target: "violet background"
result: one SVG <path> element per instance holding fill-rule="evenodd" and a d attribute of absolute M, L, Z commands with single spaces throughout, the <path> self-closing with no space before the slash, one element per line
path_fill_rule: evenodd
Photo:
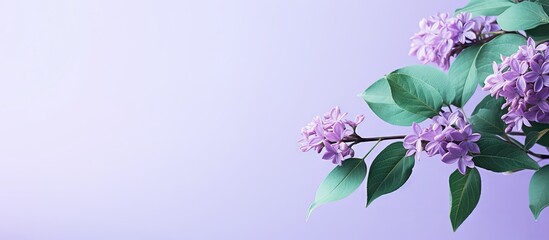
<path fill-rule="evenodd" d="M 434 158 L 418 161 L 410 180 L 400 190 L 377 199 L 368 209 L 364 209 L 365 191 L 363 186 L 349 198 L 315 209 L 309 221 L 305 222 L 306 211 L 318 185 L 333 167 L 315 154 L 298 152 L 299 129 L 316 115 L 322 114 L 336 105 L 353 114 L 366 113 L 366 120 L 359 130 L 362 135 L 369 136 L 409 133 L 409 128 L 392 126 L 379 120 L 357 95 L 381 76 L 397 68 L 419 63 L 408 55 L 409 38 L 418 28 L 417 23 L 423 17 L 463 6 L 467 1 L 292 1 L 212 0 L 190 1 L 4 1 L 0 4 L 0 239 L 367 239 L 548 239 L 549 213 L 544 212 L 536 223 L 528 208 L 528 186 L 531 170 L 506 176 L 481 170 L 482 194 L 479 205 L 456 233 L 452 232 L 449 217 L 448 175 L 456 168 Z M 476 103 L 483 95 L 480 91 L 470 103 Z M 364 154 L 368 146 L 357 148 L 358 154 Z"/>

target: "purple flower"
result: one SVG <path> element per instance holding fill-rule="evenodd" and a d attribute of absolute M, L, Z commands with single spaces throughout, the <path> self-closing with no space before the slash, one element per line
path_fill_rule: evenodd
<path fill-rule="evenodd" d="M 523 125 L 530 126 L 531 121 L 542 123 L 549 123 L 549 104 L 548 100 L 549 94 L 549 49 L 546 42 L 537 46 L 533 39 L 529 38 L 526 45 L 519 47 L 515 53 L 508 57 L 502 57 L 503 63 L 493 67 L 494 74 L 487 77 L 483 90 L 489 90 L 492 96 L 505 98 L 505 102 L 502 108 L 507 108 L 507 113 L 502 116 L 502 120 L 507 124 L 505 132 L 509 132 L 515 129 L 520 131 Z"/>
<path fill-rule="evenodd" d="M 463 112 L 460 110 L 452 113 L 448 112 L 443 112 L 439 115 L 432 118 L 433 122 L 429 127 L 422 129 L 416 122 L 412 126 L 414 133 L 407 135 L 404 139 L 404 148 L 408 149 L 406 156 L 414 155 L 417 161 L 421 152 L 425 150 L 428 156 L 432 156 L 439 155 L 443 157 L 442 161 L 446 163 L 453 163 L 457 161 L 461 173 L 465 173 L 466 166 L 475 167 L 471 160 L 473 153 L 480 153 L 480 149 L 476 143 L 482 135 L 473 132 L 471 124 L 467 120 Z"/>
<path fill-rule="evenodd" d="M 344 157 L 342 153 L 343 151 L 340 150 L 339 146 L 340 145 L 336 143 L 332 144 L 326 141 L 324 144 L 326 147 L 326 151 L 323 156 L 322 158 L 326 160 L 330 160 L 333 162 L 332 163 L 340 165 L 342 162 Z"/>
<path fill-rule="evenodd" d="M 462 139 L 460 144 L 462 144 L 467 148 L 469 152 L 476 153 L 480 153 L 480 150 L 478 146 L 475 142 L 476 142 L 481 138 L 480 134 L 472 132 L 472 126 L 468 123 L 466 126 L 459 131 L 456 131 L 460 134 Z"/>
<path fill-rule="evenodd" d="M 345 130 L 345 126 L 343 122 L 335 122 L 335 124 L 333 126 L 333 131 L 325 133 L 325 137 L 328 141 L 333 142 L 339 142 L 349 135 Z"/>
<path fill-rule="evenodd" d="M 488 90 L 493 97 L 494 95 L 497 99 L 498 98 L 505 85 L 506 82 L 501 73 L 499 70 L 499 65 L 495 62 L 493 62 L 493 71 L 494 73 L 488 76 L 485 81 L 485 85 L 482 90 Z"/>
<path fill-rule="evenodd" d="M 523 104 L 522 103 L 519 107 L 513 108 L 515 107 L 510 107 L 508 113 L 503 115 L 502 118 L 507 125 L 506 129 L 504 130 L 507 132 L 511 132 L 514 128 L 520 131 L 522 130 L 522 126 L 525 125 L 529 127 L 531 126 L 527 118 L 526 117 Z"/>
<path fill-rule="evenodd" d="M 420 136 L 421 135 L 423 131 L 420 126 L 416 123 L 413 123 L 412 128 L 414 132 L 415 133 L 407 135 L 404 139 L 403 145 L 405 149 L 407 149 L 406 155 L 407 157 L 415 154 L 415 161 L 419 160 L 420 156 L 420 152 L 422 151 L 422 142 Z"/>
<path fill-rule="evenodd" d="M 478 16 L 473 19 L 475 22 L 474 30 L 476 33 L 480 33 L 483 38 L 490 37 L 491 33 L 502 29 L 500 27 L 496 22 L 497 18 L 496 16 Z"/>
<path fill-rule="evenodd" d="M 549 113 L 549 105 L 548 101 L 549 95 L 549 88 L 544 88 L 538 92 L 533 91 L 531 90 L 526 93 L 525 98 L 526 103 L 527 103 L 536 107 L 538 107 L 539 111 L 541 111 L 545 113 Z M 532 111 L 532 108 L 529 110 Z"/>
<path fill-rule="evenodd" d="M 445 154 L 447 151 L 446 145 L 447 147 L 448 142 L 444 141 L 432 141 L 427 143 L 425 149 L 428 156 L 433 156 L 438 154 L 441 155 Z"/>
<path fill-rule="evenodd" d="M 348 113 L 342 113 L 338 107 L 334 107 L 331 111 L 327 113 L 322 117 L 315 117 L 312 122 L 306 125 L 301 131 L 302 138 L 298 141 L 301 145 L 300 149 L 304 152 L 314 149 L 320 154 L 324 149 L 325 151 L 322 157 L 323 159 L 330 160 L 335 164 L 341 164 L 347 156 L 354 157 L 354 151 L 345 141 L 352 137 L 355 132 L 358 125 L 364 120 L 364 116 L 362 115 L 357 116 L 355 122 L 344 118 Z"/>
<path fill-rule="evenodd" d="M 524 76 L 528 70 L 528 63 L 525 61 L 520 61 L 516 59 L 512 59 L 510 63 L 510 70 L 506 72 L 502 75 L 505 80 L 508 81 L 516 81 L 516 85 L 517 93 L 520 93 L 519 94 L 524 92 L 526 88 L 526 81 L 524 77 Z"/>
<path fill-rule="evenodd" d="M 472 168 L 475 166 L 473 161 L 472 160 L 473 157 L 469 155 L 468 154 L 469 151 L 467 145 L 463 143 L 458 144 L 452 143 L 448 143 L 447 147 L 448 151 L 442 158 L 441 160 L 446 163 L 448 164 L 452 164 L 456 162 L 458 163 L 458 169 L 460 173 L 465 174 L 466 173 L 466 169 L 467 167 Z"/>
<path fill-rule="evenodd" d="M 313 148 L 316 148 L 319 153 L 322 150 L 323 146 L 322 144 L 325 138 L 324 133 L 323 125 L 320 118 L 316 117 L 313 122 L 309 123 L 306 127 L 302 128 L 302 134 L 303 138 L 299 141 L 301 144 L 301 151 L 304 152 L 308 151 Z"/>
<path fill-rule="evenodd" d="M 446 151 L 446 147 L 448 135 L 448 128 L 444 128 L 439 124 L 435 122 L 430 128 L 426 128 L 423 134 L 421 134 L 421 139 L 428 142 L 425 147 L 425 151 L 426 151 L 428 156 L 433 156 L 437 154 L 444 154 Z"/>
<path fill-rule="evenodd" d="M 529 83 L 533 83 L 534 85 L 534 91 L 539 92 L 545 86 L 549 86 L 549 63 L 545 62 L 541 65 L 535 61 L 530 64 L 531 71 L 525 74 L 524 77 L 525 81 Z"/>
<path fill-rule="evenodd" d="M 456 18 L 451 21 L 448 27 L 452 33 L 456 36 L 458 42 L 463 44 L 468 43 L 476 39 L 477 36 L 473 29 L 475 26 L 475 21 L 471 21 L 471 14 L 467 13 L 460 13 Z"/>
<path fill-rule="evenodd" d="M 467 123 L 464 113 L 460 110 L 450 114 L 448 117 L 448 121 L 449 125 L 454 125 L 461 129 L 465 127 Z"/>
<path fill-rule="evenodd" d="M 348 113 L 341 114 L 339 107 L 334 107 L 332 110 L 324 115 L 324 124 L 325 128 L 329 128 L 331 127 L 336 123 L 342 121 L 347 114 Z"/>
<path fill-rule="evenodd" d="M 500 29 L 495 21 L 496 17 L 479 16 L 474 18 L 468 13 L 461 13 L 454 17 L 450 17 L 448 13 L 439 13 L 439 14 L 422 19 L 419 24 L 420 30 L 411 37 L 411 48 L 409 54 L 416 57 L 421 63 L 434 63 L 446 71 L 450 65 L 450 59 L 456 55 L 466 47 L 465 44 L 473 43 L 480 40 L 487 38 L 493 35 L 490 31 L 495 31 Z"/>
<path fill-rule="evenodd" d="M 356 115 L 355 121 L 350 120 L 346 120 L 345 123 L 352 127 L 353 129 L 357 129 L 356 128 L 359 124 L 363 122 L 364 118 L 364 115 L 358 115 L 357 117 Z"/>

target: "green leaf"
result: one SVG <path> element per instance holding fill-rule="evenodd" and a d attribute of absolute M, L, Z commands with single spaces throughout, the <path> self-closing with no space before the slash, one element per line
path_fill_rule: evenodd
<path fill-rule="evenodd" d="M 526 45 L 526 39 L 522 36 L 518 34 L 503 34 L 483 45 L 476 59 L 477 78 L 481 86 L 484 86 L 484 82 L 486 77 L 494 73 L 492 67 L 494 61 L 498 64 L 501 63 L 501 55 L 505 56 L 509 56 L 514 53 L 518 51 L 519 46 Z"/>
<path fill-rule="evenodd" d="M 472 125 L 475 132 L 483 133 L 500 134 L 504 133 L 506 127 L 505 123 L 500 119 L 501 115 L 495 114 L 496 111 L 485 109 L 480 109 L 476 114 L 471 116 L 470 121 Z"/>
<path fill-rule="evenodd" d="M 403 109 L 428 118 L 437 115 L 441 108 L 443 101 L 441 96 L 436 89 L 422 81 L 418 81 L 411 77 L 410 76 L 397 73 L 392 73 L 387 76 L 393 99 L 397 105 Z"/>
<path fill-rule="evenodd" d="M 534 39 L 536 43 L 544 42 L 549 40 L 549 24 L 543 24 L 545 25 L 541 25 L 533 29 L 527 30 L 526 32 L 528 36 Z"/>
<path fill-rule="evenodd" d="M 543 8 L 540 4 L 532 2 L 524 1 L 510 7 L 497 17 L 497 21 L 502 29 L 508 31 L 528 30 L 536 27 L 543 24 L 549 23 L 549 16 L 545 13 Z"/>
<path fill-rule="evenodd" d="M 485 109 L 497 111 L 499 114 L 503 115 L 507 111 L 502 109 L 501 108 L 503 104 L 504 104 L 505 100 L 504 98 L 500 98 L 496 99 L 497 98 L 490 96 L 492 95 L 488 95 L 482 99 L 477 105 L 471 114 L 474 115 L 481 109 Z"/>
<path fill-rule="evenodd" d="M 496 99 L 488 95 L 479 103 L 473 112 L 470 121 L 472 125 L 475 132 L 495 134 L 503 134 L 505 130 L 506 124 L 501 120 L 501 116 L 506 112 L 500 108 L 504 102 L 503 98 Z"/>
<path fill-rule="evenodd" d="M 528 156 L 528 154 L 516 146 L 508 143 L 496 137 L 483 136 L 477 143 L 480 149 L 480 154 L 476 154 L 473 156 L 473 160 L 476 166 L 495 172 L 512 172 L 527 169 L 538 170 L 539 166 L 537 162 Z"/>
<path fill-rule="evenodd" d="M 537 138 L 539 134 L 539 132 L 535 131 L 531 131 L 533 132 L 529 132 L 526 136 L 524 146 L 524 150 L 527 150 L 534 146 L 537 140 Z"/>
<path fill-rule="evenodd" d="M 351 159 L 344 160 L 341 166 L 337 166 L 332 170 L 321 184 L 318 189 L 315 197 L 315 201 L 311 204 L 307 217 L 308 218 L 313 210 L 320 205 L 331 202 L 340 200 L 348 196 L 358 188 L 365 178 L 367 169 L 366 165 L 363 159 L 357 158 L 349 158 Z"/>
<path fill-rule="evenodd" d="M 371 165 L 367 183 L 367 207 L 371 204 L 373 200 L 385 194 L 391 193 L 399 188 L 407 181 L 411 174 L 415 163 L 413 156 L 407 157 L 405 156 L 406 152 L 402 142 L 395 142 L 386 147 L 374 160 Z"/>
<path fill-rule="evenodd" d="M 522 128 L 525 134 L 526 133 L 527 134 L 533 131 L 541 132 L 546 130 L 549 129 L 549 124 L 543 124 L 532 122 L 530 122 L 532 126 L 531 127 L 527 127 L 525 126 Z M 549 147 L 549 134 L 544 134 L 544 135 L 540 137 L 537 141 L 537 143 L 544 146 Z"/>
<path fill-rule="evenodd" d="M 479 52 L 482 46 L 475 45 L 467 48 L 459 54 L 450 68 L 448 74 L 453 87 L 456 91 L 456 96 L 453 105 L 460 107 L 464 106 L 465 104 L 471 97 L 475 91 L 478 83 L 477 76 L 477 71 L 475 62 Z"/>
<path fill-rule="evenodd" d="M 443 99 L 443 103 L 451 104 L 456 94 L 453 89 L 448 87 L 449 81 L 447 74 L 437 68 L 431 66 L 425 65 L 415 65 L 402 68 L 395 70 L 392 74 L 400 74 L 405 75 L 415 81 L 421 81 L 429 85 L 438 91 Z"/>
<path fill-rule="evenodd" d="M 530 204 L 529 205 L 530 209 L 533 214 L 535 219 L 537 220 L 541 212 L 545 207 L 549 206 L 549 165 L 546 165 L 534 173 L 531 179 L 529 187 L 529 200 Z"/>
<path fill-rule="evenodd" d="M 481 192 L 481 180 L 479 172 L 476 168 L 468 169 L 466 175 L 463 175 L 457 170 L 450 175 L 449 181 L 451 196 L 451 205 L 450 218 L 454 232 L 472 212 L 478 203 Z"/>
<path fill-rule="evenodd" d="M 502 13 L 508 8 L 513 5 L 513 2 L 506 0 L 471 0 L 465 7 L 457 9 L 455 13 L 466 12 L 470 13 L 474 16 L 496 16 Z"/>
<path fill-rule="evenodd" d="M 527 150 L 534 146 L 536 142 L 540 140 L 549 130 L 549 129 L 545 129 L 540 132 L 534 131 L 527 133 L 525 140 L 525 145 L 524 149 Z"/>
<path fill-rule="evenodd" d="M 416 122 L 420 122 L 424 121 L 427 117 L 410 112 L 399 107 L 394 101 L 392 97 L 390 88 L 388 82 L 386 78 L 382 78 L 377 81 L 364 91 L 361 96 L 376 115 L 383 120 L 389 123 L 394 125 L 409 126 Z"/>
<path fill-rule="evenodd" d="M 535 0 L 532 2 L 536 2 L 541 5 L 542 5 L 543 8 L 546 13 L 549 13 L 549 0 Z"/>
<path fill-rule="evenodd" d="M 467 48 L 459 54 L 450 68 L 448 74 L 453 87 L 456 91 L 456 96 L 453 104 L 459 107 L 461 107 L 471 98 L 475 91 L 478 83 L 484 86 L 484 81 L 488 75 L 493 74 L 492 65 L 494 61 L 501 63 L 500 54 L 506 55 L 510 55 L 518 50 L 518 46 L 524 45 L 526 42 L 525 38 L 517 34 L 504 34 L 481 46 L 475 45 Z"/>

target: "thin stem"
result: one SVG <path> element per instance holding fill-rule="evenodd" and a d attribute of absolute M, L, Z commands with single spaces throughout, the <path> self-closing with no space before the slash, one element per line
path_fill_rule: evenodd
<path fill-rule="evenodd" d="M 514 141 L 512 141 L 508 134 L 503 134 L 503 137 L 510 143 L 521 149 L 523 148 Z"/>
<path fill-rule="evenodd" d="M 549 160 L 549 155 L 541 154 L 533 152 L 530 150 L 528 150 L 527 153 L 536 157 L 540 158 L 540 160 L 538 162 L 542 160 Z"/>
<path fill-rule="evenodd" d="M 490 32 L 487 34 L 503 34 L 508 32 L 501 30 L 499 31 Z"/>
<path fill-rule="evenodd" d="M 452 109 L 451 105 L 447 105 L 450 112 L 453 113 L 453 109 Z"/>
<path fill-rule="evenodd" d="M 405 135 L 396 135 L 394 136 L 386 136 L 374 137 L 370 137 L 364 138 L 360 137 L 352 139 L 344 139 L 343 142 L 351 142 L 354 144 L 363 142 L 382 141 L 388 140 L 403 139 L 407 136 Z"/>
<path fill-rule="evenodd" d="M 362 159 L 363 161 L 373 150 L 381 141 L 382 140 L 378 140 L 374 145 L 366 154 Z"/>
<path fill-rule="evenodd" d="M 457 55 L 462 51 L 468 47 L 478 44 L 480 44 L 481 45 L 490 41 L 499 35 L 495 34 L 491 36 L 480 40 L 475 42 L 467 43 L 466 43 L 455 48 L 450 52 L 449 56 L 453 56 Z"/>
<path fill-rule="evenodd" d="M 536 153 L 528 149 L 529 150 L 525 150 L 526 153 L 541 159 L 537 162 L 547 159 L 549 159 L 549 155 Z M 516 140 L 510 138 L 508 134 L 504 134 L 503 137 L 510 143 L 516 146 L 521 149 L 523 149 L 523 147 L 518 144 L 517 144 Z"/>
<path fill-rule="evenodd" d="M 508 135 L 519 136 L 525 136 L 525 134 L 521 132 L 511 132 L 507 134 L 510 134 Z"/>

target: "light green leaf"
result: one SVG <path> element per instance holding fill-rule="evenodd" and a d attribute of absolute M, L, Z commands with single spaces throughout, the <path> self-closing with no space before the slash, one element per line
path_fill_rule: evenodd
<path fill-rule="evenodd" d="M 450 217 L 453 229 L 455 232 L 458 228 L 472 212 L 478 203 L 481 192 L 481 180 L 479 172 L 476 168 L 468 169 L 468 171 L 464 176 L 457 170 L 452 173 L 449 179 L 450 190 L 451 194 L 451 206 Z"/>
<path fill-rule="evenodd" d="M 544 42 L 549 40 L 549 24 L 544 24 L 532 29 L 526 31 L 526 34 L 530 37 L 534 39 L 536 43 L 539 43 Z"/>
<path fill-rule="evenodd" d="M 481 86 L 484 86 L 484 82 L 486 77 L 494 73 L 492 66 L 493 62 L 496 62 L 497 64 L 501 63 L 501 55 L 505 56 L 509 56 L 514 53 L 518 51 L 519 46 L 526 45 L 526 39 L 522 36 L 518 34 L 503 34 L 483 45 L 476 59 L 477 78 Z"/>
<path fill-rule="evenodd" d="M 348 196 L 358 188 L 365 178 L 367 169 L 365 162 L 359 158 L 349 158 L 351 159 L 344 160 L 341 166 L 338 166 L 333 169 L 321 184 L 318 189 L 315 197 L 315 201 L 310 206 L 307 217 L 308 218 L 313 210 L 320 205 L 342 199 Z"/>
<path fill-rule="evenodd" d="M 537 220 L 541 212 L 545 207 L 549 206 L 549 165 L 546 165 L 534 173 L 531 179 L 529 187 L 529 202 L 530 202 L 529 206 L 533 214 L 535 219 Z"/>
<path fill-rule="evenodd" d="M 362 93 L 362 97 L 375 114 L 383 120 L 389 123 L 394 125 L 409 126 L 416 122 L 420 122 L 424 121 L 427 117 L 410 112 L 399 107 L 394 101 L 392 97 L 390 88 L 386 78 L 382 78 L 377 81 Z"/>
<path fill-rule="evenodd" d="M 392 73 L 387 76 L 393 99 L 397 105 L 403 109 L 428 118 L 437 115 L 441 108 L 443 101 L 441 96 L 436 89 L 422 81 L 418 81 L 410 77 L 410 76 L 397 73 Z"/>
<path fill-rule="evenodd" d="M 471 13 L 474 16 L 496 16 L 502 13 L 508 8 L 513 5 L 513 2 L 506 0 L 470 0 L 468 4 L 464 7 L 456 10 L 456 13 L 465 12 Z"/>
<path fill-rule="evenodd" d="M 385 148 L 374 160 L 371 165 L 367 183 L 367 206 L 371 204 L 373 200 L 385 194 L 391 193 L 399 188 L 407 181 L 411 174 L 415 163 L 413 156 L 407 157 L 405 156 L 406 152 L 402 142 L 395 142 Z"/>
<path fill-rule="evenodd" d="M 447 74 L 437 68 L 431 66 L 425 65 L 415 65 L 402 68 L 395 70 L 392 74 L 400 74 L 405 75 L 411 78 L 415 81 L 421 81 L 429 85 L 438 91 L 443 99 L 444 103 L 451 104 L 456 94 L 453 89 L 448 87 L 449 81 Z"/>
<path fill-rule="evenodd" d="M 536 27 L 543 24 L 549 23 L 549 16 L 545 13 L 543 8 L 540 4 L 532 2 L 524 1 L 510 7 L 497 17 L 497 21 L 502 29 L 508 31 L 528 30 Z"/>
<path fill-rule="evenodd" d="M 479 52 L 482 46 L 475 45 L 465 49 L 459 54 L 450 68 L 448 74 L 453 87 L 456 91 L 456 96 L 453 102 L 454 105 L 460 107 L 464 106 L 465 104 L 471 97 L 475 91 L 478 83 L 477 76 L 477 71 L 475 62 Z"/>
<path fill-rule="evenodd" d="M 477 143 L 480 149 L 480 154 L 476 154 L 473 156 L 473 160 L 476 166 L 495 172 L 513 172 L 526 169 L 536 170 L 540 168 L 537 162 L 531 158 L 521 149 L 516 146 L 503 141 L 503 140 L 493 137 L 483 136 Z"/>

